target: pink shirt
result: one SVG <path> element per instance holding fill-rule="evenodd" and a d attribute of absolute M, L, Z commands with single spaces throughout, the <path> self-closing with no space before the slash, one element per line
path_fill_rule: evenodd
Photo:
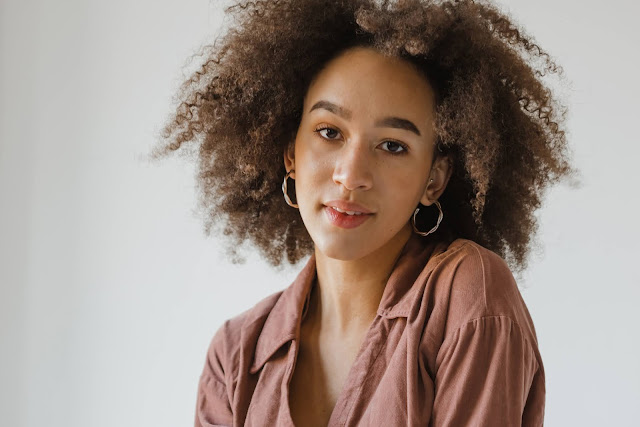
<path fill-rule="evenodd" d="M 545 377 L 533 322 L 508 265 L 500 256 L 470 240 L 457 239 L 451 243 L 434 243 L 414 233 L 402 250 L 384 290 L 376 316 L 365 337 L 331 415 L 328 426 L 542 426 L 545 406 Z M 224 322 L 211 341 L 198 387 L 195 426 L 293 426 L 288 403 L 289 385 L 299 346 L 299 331 L 316 273 L 313 254 L 290 286 L 267 297 L 248 310 Z"/>

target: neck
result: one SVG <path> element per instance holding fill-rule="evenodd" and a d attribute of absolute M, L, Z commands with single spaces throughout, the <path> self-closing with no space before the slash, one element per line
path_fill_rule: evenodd
<path fill-rule="evenodd" d="M 388 278 L 399 255 L 412 233 L 411 226 L 407 225 L 383 246 L 361 258 L 352 260 L 341 260 L 327 257 L 315 248 L 317 276 L 317 281 L 312 290 L 308 315 L 316 326 L 326 332 L 339 335 L 346 335 L 366 329 L 375 318 Z"/>

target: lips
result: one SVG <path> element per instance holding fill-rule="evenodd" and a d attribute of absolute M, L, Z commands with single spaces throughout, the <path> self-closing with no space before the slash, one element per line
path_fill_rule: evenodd
<path fill-rule="evenodd" d="M 374 213 L 370 209 L 356 202 L 339 199 L 335 200 L 329 201 L 323 204 L 329 207 L 335 207 L 343 211 L 360 212 L 358 213 L 369 214 Z"/>
<path fill-rule="evenodd" d="M 338 227 L 347 229 L 351 229 L 359 226 L 362 224 L 374 215 L 373 213 L 370 213 L 358 215 L 351 215 L 337 211 L 333 207 L 325 206 L 324 210 L 327 217 L 332 224 Z"/>

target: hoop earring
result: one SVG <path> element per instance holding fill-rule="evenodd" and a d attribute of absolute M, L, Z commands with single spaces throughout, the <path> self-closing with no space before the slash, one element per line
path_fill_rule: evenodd
<path fill-rule="evenodd" d="M 284 195 L 285 200 L 288 205 L 293 207 L 295 208 L 299 208 L 298 204 L 294 204 L 291 200 L 287 193 L 287 180 L 292 172 L 294 172 L 294 169 L 290 170 L 292 171 L 287 172 L 287 173 L 284 178 L 282 186 L 282 191 Z"/>
<path fill-rule="evenodd" d="M 414 231 L 418 234 L 424 236 L 426 236 L 431 233 L 435 232 L 439 225 L 443 217 L 443 212 L 440 203 L 437 201 L 433 202 L 437 207 L 439 211 L 439 218 L 438 216 L 437 224 L 430 230 L 428 232 L 424 232 L 420 231 L 416 228 L 415 221 L 416 215 L 418 212 L 420 208 L 419 207 L 415 210 L 413 215 L 412 218 L 412 226 Z"/>

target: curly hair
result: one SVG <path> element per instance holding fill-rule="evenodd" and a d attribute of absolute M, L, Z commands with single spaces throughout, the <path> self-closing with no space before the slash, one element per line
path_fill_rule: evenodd
<path fill-rule="evenodd" d="M 224 9 L 235 21 L 213 44 L 202 46 L 197 54 L 205 59 L 179 88 L 175 109 L 161 131 L 160 145 L 154 147 L 150 157 L 154 161 L 178 150 L 196 160 L 200 205 L 204 212 L 205 233 L 210 236 L 212 226 L 221 226 L 233 263 L 245 262 L 236 249 L 249 240 L 275 268 L 281 265 L 284 255 L 291 265 L 313 252 L 313 243 L 297 211 L 286 204 L 280 187 L 285 173 L 283 151 L 294 139 L 302 116 L 302 101 L 309 85 L 327 62 L 351 46 L 368 46 L 385 55 L 403 58 L 418 66 L 433 87 L 436 98 L 435 133 L 439 149 L 453 159 L 453 174 L 439 201 L 445 214 L 439 230 L 441 234 L 470 239 L 501 255 L 515 272 L 525 270 L 533 238 L 538 228 L 535 213 L 548 186 L 577 172 L 569 163 L 569 149 L 563 127 L 567 111 L 543 81 L 545 74 L 562 75 L 563 70 L 504 13 L 492 4 L 470 0 L 433 1 L 421 0 L 376 1 L 372 0 L 273 0 L 265 1 L 241 1 Z"/>

